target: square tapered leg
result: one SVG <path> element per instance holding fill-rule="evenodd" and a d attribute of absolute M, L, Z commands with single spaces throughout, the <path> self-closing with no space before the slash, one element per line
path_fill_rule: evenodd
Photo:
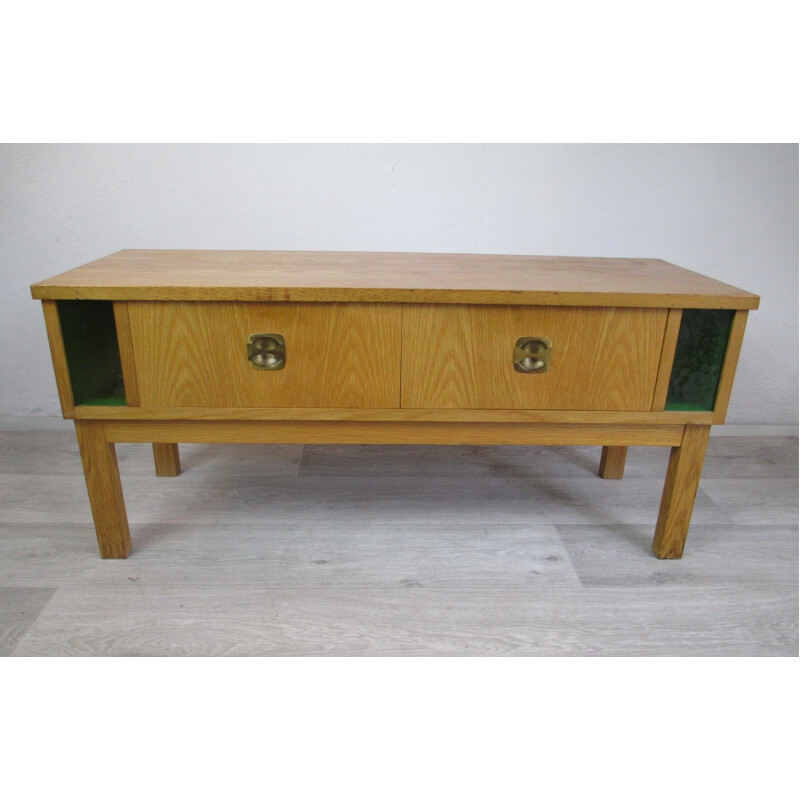
<path fill-rule="evenodd" d="M 180 461 L 178 445 L 174 443 L 153 443 L 153 447 L 156 475 L 160 477 L 174 477 L 180 474 Z"/>
<path fill-rule="evenodd" d="M 623 477 L 627 452 L 627 446 L 604 446 L 602 450 L 599 472 L 600 477 L 607 479 L 620 479 Z"/>
<path fill-rule="evenodd" d="M 132 548 L 114 444 L 106 441 L 102 422 L 88 421 L 74 421 L 100 553 L 103 558 L 126 558 Z"/>
<path fill-rule="evenodd" d="M 681 444 L 672 448 L 669 461 L 653 543 L 653 551 L 657 557 L 666 559 L 682 557 L 701 474 L 711 426 L 693 425 L 685 426 Z"/>

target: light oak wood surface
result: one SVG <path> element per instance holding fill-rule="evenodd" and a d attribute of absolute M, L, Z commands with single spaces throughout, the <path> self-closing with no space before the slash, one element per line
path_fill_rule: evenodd
<path fill-rule="evenodd" d="M 122 302 L 114 302 L 113 306 L 124 386 L 126 402 L 128 407 L 136 407 L 141 405 L 135 359 L 128 310 L 128 303 Z"/>
<path fill-rule="evenodd" d="M 697 493 L 711 426 L 686 425 L 680 446 L 673 446 L 671 451 L 653 543 L 653 551 L 660 558 L 680 558 L 683 553 Z"/>
<path fill-rule="evenodd" d="M 531 409 L 643 411 L 651 410 L 667 314 L 664 309 L 631 309 L 473 306 L 455 305 L 410 305 L 403 308 L 402 406 L 406 408 Z M 552 362 L 546 372 L 525 374 L 513 369 L 514 344 L 521 337 L 544 337 L 552 340 Z"/>
<path fill-rule="evenodd" d="M 744 333 L 748 315 L 747 311 L 738 310 L 735 315 L 731 328 L 723 366 L 717 390 L 713 421 L 714 424 L 723 424 L 725 421 L 737 365 L 743 341 Z"/>
<path fill-rule="evenodd" d="M 109 420 L 105 422 L 83 422 L 88 425 L 101 425 L 109 442 L 117 442 L 299 443 L 384 444 L 516 444 L 675 445 L 681 442 L 683 425 L 589 425 L 546 423 L 528 426 L 516 423 L 389 422 L 239 421 L 133 421 Z"/>
<path fill-rule="evenodd" d="M 663 339 L 662 348 L 655 388 L 651 407 L 654 412 L 659 412 L 664 410 L 666 403 L 682 316 L 682 309 L 669 309 Z"/>
<path fill-rule="evenodd" d="M 51 300 L 44 300 L 42 306 L 59 399 L 64 418 L 73 418 L 75 406 L 66 354 L 56 302 Z"/>
<path fill-rule="evenodd" d="M 78 405 L 75 409 L 75 419 L 168 421 L 191 420 L 221 421 L 232 420 L 274 421 L 279 420 L 307 421 L 415 422 L 490 422 L 539 424 L 544 423 L 559 423 L 628 425 L 639 423 L 654 425 L 712 424 L 713 411 L 643 412 L 535 410 L 523 409 L 424 409 L 276 408 L 232 408 L 176 407 L 136 408 Z"/>
<path fill-rule="evenodd" d="M 609 479 L 620 479 L 623 477 L 627 453 L 627 447 L 623 446 L 605 446 L 602 450 L 599 471 L 600 478 Z"/>
<path fill-rule="evenodd" d="M 400 327 L 401 311 L 400 306 L 369 304 L 239 303 L 165 303 L 131 302 L 128 309 L 140 398 L 143 406 L 256 407 L 340 407 L 395 408 L 399 405 L 400 367 Z M 247 359 L 247 338 L 253 333 L 275 333 L 284 336 L 286 344 L 286 366 L 278 370 L 254 370 Z"/>
<path fill-rule="evenodd" d="M 660 558 L 681 557 L 711 423 L 724 420 L 748 310 L 759 306 L 757 296 L 659 260 L 492 255 L 207 251 L 122 251 L 31 287 L 43 304 L 63 414 L 74 417 L 101 554 L 108 558 L 124 558 L 131 548 L 114 447 L 115 442 L 152 442 L 157 476 L 175 476 L 181 471 L 177 442 L 501 445 L 602 445 L 601 477 L 622 478 L 628 445 L 673 446 L 653 547 Z M 118 398 L 97 397 L 99 405 L 74 407 L 56 300 L 94 299 L 112 301 L 127 406 L 114 405 Z M 683 308 L 736 310 L 714 412 L 664 412 Z M 256 371 L 248 360 L 247 341 L 252 334 L 281 335 L 287 344 L 284 368 Z M 548 370 L 527 374 L 513 369 L 514 346 L 522 337 L 544 337 L 553 343 Z"/>
<path fill-rule="evenodd" d="M 180 474 L 180 462 L 179 449 L 177 443 L 153 443 L 153 450 L 156 475 L 159 477 L 175 477 Z"/>
<path fill-rule="evenodd" d="M 600 258 L 506 255 L 340 252 L 157 250 L 123 250 L 31 286 L 34 299 L 314 301 L 319 302 L 446 303 L 533 305 L 570 305 L 684 308 L 758 308 L 758 296 L 655 258 Z"/>
<path fill-rule="evenodd" d="M 114 445 L 107 440 L 102 423 L 75 420 L 75 426 L 100 553 L 103 558 L 119 559 L 126 558 L 131 549 L 131 540 Z"/>

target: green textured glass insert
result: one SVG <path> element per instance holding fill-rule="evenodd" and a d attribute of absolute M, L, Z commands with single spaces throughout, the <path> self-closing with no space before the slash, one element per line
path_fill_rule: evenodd
<path fill-rule="evenodd" d="M 71 301 L 57 301 L 58 311 L 75 405 L 125 405 L 126 401 L 112 301 L 75 300 Z"/>
<path fill-rule="evenodd" d="M 735 311 L 729 310 L 684 309 L 681 321 L 665 408 L 668 411 L 709 411 L 713 409 L 733 318 Z"/>

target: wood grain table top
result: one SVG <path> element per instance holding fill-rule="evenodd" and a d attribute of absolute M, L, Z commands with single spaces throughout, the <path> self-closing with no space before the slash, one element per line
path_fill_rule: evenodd
<path fill-rule="evenodd" d="M 155 250 L 123 250 L 32 285 L 31 290 L 35 299 L 348 302 L 424 303 L 757 309 L 759 296 L 658 259 L 508 255 L 292 251 Z"/>

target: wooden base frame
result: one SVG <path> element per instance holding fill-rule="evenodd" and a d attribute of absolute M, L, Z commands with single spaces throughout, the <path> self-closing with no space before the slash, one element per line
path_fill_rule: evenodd
<path fill-rule="evenodd" d="M 603 445 L 600 475 L 606 478 L 621 478 L 628 445 L 659 445 L 672 447 L 653 544 L 654 554 L 660 558 L 680 558 L 683 552 L 711 425 L 522 423 L 397 421 L 393 422 L 296 420 L 221 420 L 217 421 L 76 419 L 75 424 L 101 556 L 105 558 L 126 558 L 131 545 L 114 444 L 120 442 L 153 442 L 157 475 L 174 476 L 180 472 L 177 442 L 222 443 L 321 443 L 533 445 Z"/>

